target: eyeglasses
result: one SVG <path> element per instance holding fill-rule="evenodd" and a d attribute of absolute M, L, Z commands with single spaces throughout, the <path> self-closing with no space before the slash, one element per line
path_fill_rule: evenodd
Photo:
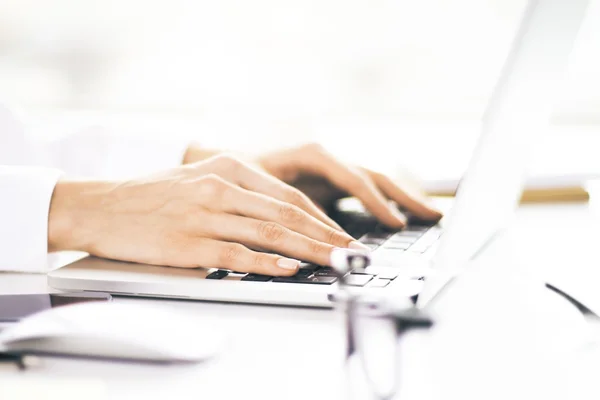
<path fill-rule="evenodd" d="M 368 255 L 362 254 L 348 254 L 346 258 L 347 264 L 345 269 L 337 268 L 338 276 L 340 283 L 340 292 L 336 299 L 343 308 L 345 316 L 346 354 L 345 364 L 347 379 L 346 387 L 349 393 L 358 366 L 366 382 L 371 393 L 378 399 L 384 400 L 390 399 L 398 392 L 400 371 L 400 346 L 402 337 L 405 332 L 417 329 L 428 329 L 434 324 L 428 316 L 415 306 L 409 298 L 396 299 L 360 296 L 347 283 L 348 270 L 368 266 L 370 262 Z"/>

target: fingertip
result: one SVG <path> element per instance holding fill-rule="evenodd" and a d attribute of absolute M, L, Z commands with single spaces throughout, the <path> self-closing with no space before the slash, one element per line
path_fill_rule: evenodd
<path fill-rule="evenodd" d="M 407 223 L 405 222 L 400 222 L 393 224 L 391 224 L 387 225 L 391 228 L 395 229 L 400 230 L 404 229 L 407 225 Z"/>
<path fill-rule="evenodd" d="M 444 216 L 443 212 L 438 209 L 434 207 L 427 206 L 426 211 L 424 214 L 424 217 L 431 220 L 439 220 Z"/>
<path fill-rule="evenodd" d="M 392 215 L 396 221 L 398 225 L 398 227 L 402 228 L 405 227 L 408 221 L 407 217 L 402 213 L 401 213 L 395 205 L 389 207 Z"/>
<path fill-rule="evenodd" d="M 278 268 L 278 269 L 277 273 L 271 275 L 278 277 L 289 277 L 293 276 L 297 274 L 298 270 L 287 270 Z"/>
<path fill-rule="evenodd" d="M 445 215 L 441 211 L 436 209 L 432 209 L 433 218 L 437 220 L 441 219 Z"/>
<path fill-rule="evenodd" d="M 282 257 L 276 261 L 276 264 L 278 268 L 283 275 L 294 275 L 297 271 L 299 267 L 300 263 L 300 261 L 298 260 Z"/>
<path fill-rule="evenodd" d="M 370 252 L 371 250 L 369 247 L 358 241 L 354 240 L 347 245 L 348 249 L 360 251 Z"/>

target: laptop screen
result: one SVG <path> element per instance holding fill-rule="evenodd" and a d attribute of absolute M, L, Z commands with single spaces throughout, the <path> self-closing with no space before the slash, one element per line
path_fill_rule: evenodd
<path fill-rule="evenodd" d="M 527 159 L 530 151 L 545 130 L 566 69 L 571 51 L 584 17 L 589 0 L 529 0 L 509 54 L 482 121 L 482 132 L 468 168 L 457 191 L 457 197 L 438 251 L 433 262 L 434 274 L 428 278 L 418 300 L 418 304 L 421 308 L 431 301 L 456 275 L 459 270 L 509 221 L 520 198 L 526 174 Z"/>

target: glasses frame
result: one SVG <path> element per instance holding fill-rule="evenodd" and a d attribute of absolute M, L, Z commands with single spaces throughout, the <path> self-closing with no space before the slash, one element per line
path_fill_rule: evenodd
<path fill-rule="evenodd" d="M 345 343 L 345 364 L 347 380 L 350 379 L 351 360 L 355 357 L 359 357 L 361 367 L 370 391 L 377 399 L 384 400 L 392 399 L 398 392 L 400 387 L 400 355 L 399 348 L 405 333 L 415 330 L 429 330 L 434 324 L 433 319 L 422 310 L 416 307 L 413 299 L 406 298 L 403 302 L 382 297 L 362 296 L 353 291 L 348 283 L 347 277 L 354 268 L 366 268 L 370 263 L 370 257 L 366 254 L 349 253 L 345 258 L 346 265 L 333 266 L 338 275 L 340 292 L 336 300 L 342 307 L 344 315 Z M 386 392 L 381 392 L 373 380 L 360 348 L 357 333 L 361 318 L 366 315 L 370 318 L 382 319 L 393 322 L 396 337 L 394 382 L 390 390 Z M 347 381 L 346 388 L 350 388 L 351 382 Z"/>

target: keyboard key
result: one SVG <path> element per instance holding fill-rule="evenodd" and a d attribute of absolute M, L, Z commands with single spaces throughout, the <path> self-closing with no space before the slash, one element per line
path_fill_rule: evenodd
<path fill-rule="evenodd" d="M 378 278 L 390 280 L 394 279 L 399 275 L 400 271 L 398 267 L 384 266 L 375 265 L 371 265 L 366 268 L 354 271 L 354 273 L 363 274 L 367 274 L 372 275 Z"/>
<path fill-rule="evenodd" d="M 382 279 L 390 281 L 395 279 L 398 275 L 397 273 L 391 272 L 381 272 L 381 273 L 377 275 L 377 277 Z"/>
<path fill-rule="evenodd" d="M 353 273 L 358 274 L 365 274 L 372 275 L 378 278 L 389 280 L 394 280 L 399 274 L 399 269 L 395 267 L 370 266 L 366 268 L 353 271 Z"/>
<path fill-rule="evenodd" d="M 441 230 L 436 229 L 432 229 L 420 238 L 410 249 L 411 252 L 419 252 L 423 253 L 430 247 L 440 238 L 442 233 Z"/>
<path fill-rule="evenodd" d="M 408 219 L 408 225 L 411 226 L 431 227 L 437 225 L 438 222 L 436 221 L 427 220 L 421 219 L 410 213 L 407 215 Z"/>
<path fill-rule="evenodd" d="M 305 270 L 309 270 L 314 271 L 320 268 L 322 268 L 321 267 L 315 264 L 310 263 L 306 262 L 301 262 L 303 263 L 300 263 L 299 269 Z"/>
<path fill-rule="evenodd" d="M 248 274 L 241 279 L 243 281 L 262 282 L 266 282 L 270 281 L 273 277 L 264 275 L 256 274 L 250 273 L 252 274 Z"/>
<path fill-rule="evenodd" d="M 373 275 L 365 274 L 356 274 L 352 273 L 352 274 L 346 276 L 346 281 L 347 285 L 352 286 L 363 286 L 373 279 Z"/>
<path fill-rule="evenodd" d="M 388 249 L 405 250 L 412 246 L 412 243 L 392 242 L 388 241 L 382 246 L 384 249 Z"/>
<path fill-rule="evenodd" d="M 404 268 L 410 265 L 419 264 L 424 262 L 423 254 L 417 253 L 412 253 L 411 251 L 412 247 L 405 251 L 394 249 L 388 249 L 380 248 L 372 253 L 372 265 L 377 266 L 383 266 L 393 268 Z"/>
<path fill-rule="evenodd" d="M 378 223 L 375 229 L 373 232 L 387 233 L 392 234 L 398 231 L 398 229 L 396 228 L 388 227 L 388 226 L 381 223 Z"/>
<path fill-rule="evenodd" d="M 386 231 L 373 231 L 375 232 L 370 232 L 365 235 L 365 238 L 370 239 L 386 239 L 390 237 L 393 233 L 394 232 Z"/>
<path fill-rule="evenodd" d="M 273 279 L 273 282 L 282 283 L 289 283 L 310 284 L 329 285 L 335 283 L 337 280 L 337 278 L 328 276 L 315 276 L 308 278 L 298 278 L 293 276 L 291 277 L 277 277 Z"/>
<path fill-rule="evenodd" d="M 299 269 L 297 273 L 293 276 L 295 277 L 300 278 L 307 278 L 313 275 L 314 271 L 311 269 Z"/>
<path fill-rule="evenodd" d="M 402 232 L 409 233 L 409 232 L 416 233 L 423 233 L 431 229 L 431 226 L 410 225 L 409 225 L 402 230 Z"/>
<path fill-rule="evenodd" d="M 205 279 L 213 279 L 215 280 L 222 279 L 228 276 L 229 275 L 229 271 L 225 270 L 218 270 L 214 272 L 213 272 L 208 275 L 207 275 Z"/>
<path fill-rule="evenodd" d="M 330 267 L 322 267 L 313 274 L 316 276 L 337 276 L 337 275 L 334 269 Z"/>
<path fill-rule="evenodd" d="M 376 251 L 372 253 L 373 262 L 383 265 L 386 263 L 379 260 L 385 259 L 383 260 L 392 259 L 396 259 L 403 256 L 404 250 L 384 248 L 385 247 L 379 247 Z"/>
<path fill-rule="evenodd" d="M 391 281 L 392 280 L 394 280 L 398 275 L 398 273 L 397 272 L 389 271 L 381 271 L 377 274 L 377 278 L 378 278 Z"/>
<path fill-rule="evenodd" d="M 403 236 L 402 231 L 391 236 L 388 240 L 388 242 L 399 243 L 413 243 L 418 240 L 419 235 L 415 235 L 411 233 L 408 235 L 404 235 Z"/>
<path fill-rule="evenodd" d="M 364 244 L 369 244 L 380 245 L 384 243 L 391 235 L 391 233 L 373 232 L 369 233 L 368 233 L 360 238 L 359 241 Z"/>
<path fill-rule="evenodd" d="M 385 279 L 374 279 L 369 283 L 368 288 L 383 288 L 387 286 L 392 281 Z"/>
<path fill-rule="evenodd" d="M 404 239 L 405 240 L 411 240 L 415 241 L 425 233 L 423 232 L 406 231 L 402 231 L 397 233 L 390 237 L 390 240 L 395 240 L 400 241 Z"/>
<path fill-rule="evenodd" d="M 374 231 L 372 226 L 359 224 L 360 225 L 356 225 L 349 227 L 344 227 L 345 229 L 351 236 L 356 237 L 361 237 L 369 232 L 370 232 Z"/>

